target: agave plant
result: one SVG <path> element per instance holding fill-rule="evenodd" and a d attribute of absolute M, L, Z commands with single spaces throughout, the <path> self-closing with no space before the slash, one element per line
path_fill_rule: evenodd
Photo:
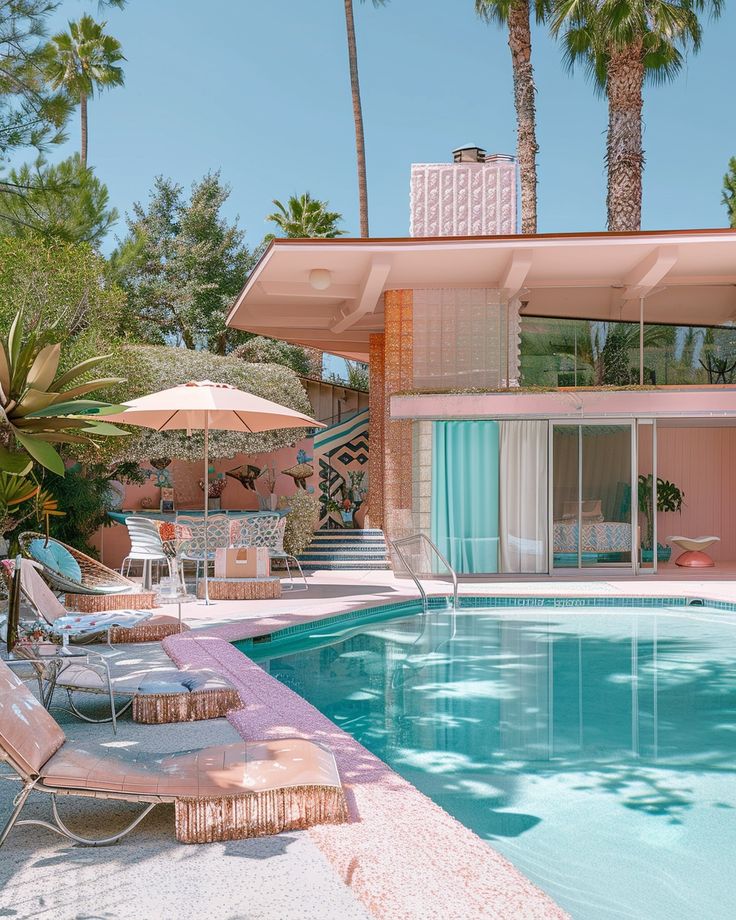
<path fill-rule="evenodd" d="M 61 354 L 61 344 L 45 344 L 33 330 L 24 337 L 23 314 L 20 310 L 16 315 L 5 340 L 0 340 L 0 471 L 21 477 L 29 472 L 32 460 L 59 475 L 64 475 L 64 463 L 53 444 L 95 444 L 95 438 L 127 434 L 116 426 L 94 419 L 95 412 L 116 410 L 110 404 L 82 398 L 104 387 L 123 382 L 121 378 L 85 379 L 91 371 L 111 355 L 105 355 L 89 359 L 62 373 L 58 373 Z"/>
<path fill-rule="evenodd" d="M 36 483 L 24 476 L 0 472 L 0 536 L 13 529 L 17 522 L 16 514 L 21 510 L 21 506 L 38 495 L 40 488 Z"/>

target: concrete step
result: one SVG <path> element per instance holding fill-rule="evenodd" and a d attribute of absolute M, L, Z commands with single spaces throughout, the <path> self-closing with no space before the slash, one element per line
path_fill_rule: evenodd
<path fill-rule="evenodd" d="M 352 552 L 336 552 L 326 553 L 319 551 L 314 551 L 310 548 L 298 556 L 300 562 L 319 561 L 327 561 L 331 560 L 340 561 L 352 561 L 359 563 L 366 561 L 386 561 L 386 553 L 364 553 L 360 554 Z"/>
<path fill-rule="evenodd" d="M 323 570 L 334 571 L 343 570 L 347 571 L 356 570 L 389 570 L 391 567 L 388 561 L 368 561 L 364 562 L 346 561 L 336 561 L 317 562 L 301 562 L 302 568 L 305 572 L 311 572 Z"/>

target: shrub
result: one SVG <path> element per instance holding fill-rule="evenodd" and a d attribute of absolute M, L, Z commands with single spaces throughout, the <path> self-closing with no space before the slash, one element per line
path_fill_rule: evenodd
<path fill-rule="evenodd" d="M 319 502 L 315 496 L 303 490 L 298 490 L 293 496 L 281 496 L 279 502 L 280 508 L 291 508 L 288 513 L 284 539 L 284 547 L 287 553 L 298 555 L 305 550 L 312 540 L 316 528 L 319 522 Z"/>

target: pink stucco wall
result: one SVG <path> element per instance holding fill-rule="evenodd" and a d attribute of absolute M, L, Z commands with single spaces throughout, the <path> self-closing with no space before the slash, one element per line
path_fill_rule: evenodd
<path fill-rule="evenodd" d="M 663 428 L 658 429 L 658 477 L 674 482 L 685 494 L 685 502 L 681 513 L 659 513 L 658 518 L 658 541 L 664 544 L 669 536 L 682 534 L 690 536 L 715 535 L 722 539 L 707 551 L 716 562 L 736 560 L 736 427 L 701 427 Z M 651 451 L 640 449 L 640 472 L 651 472 Z M 674 547 L 673 560 L 679 550 Z"/>
<path fill-rule="evenodd" d="M 239 455 L 234 458 L 214 461 L 210 464 L 217 473 L 222 473 L 247 463 L 261 467 L 274 466 L 277 474 L 275 492 L 277 496 L 292 495 L 295 491 L 294 479 L 280 472 L 296 464 L 298 450 L 303 449 L 308 457 L 313 457 L 313 440 L 309 438 L 301 441 L 293 447 L 287 447 L 270 454 Z M 198 484 L 203 475 L 203 464 L 174 460 L 168 468 L 173 480 L 177 510 L 201 510 L 203 506 L 203 493 Z M 122 525 L 116 524 L 98 532 L 94 541 L 106 564 L 118 568 L 129 548 L 127 529 Z M 258 498 L 255 492 L 246 489 L 236 480 L 226 476 L 226 485 L 221 498 L 221 508 L 225 510 L 258 510 Z M 140 506 L 143 497 L 150 498 L 153 504 L 151 510 L 158 510 L 160 494 L 154 480 L 150 480 L 141 486 L 127 486 L 123 508 L 145 514 L 146 510 Z M 311 461 L 316 473 L 307 481 L 307 486 L 318 492 L 317 464 Z M 265 484 L 261 482 L 258 489 L 265 491 Z M 143 463 L 144 469 L 150 465 Z"/>

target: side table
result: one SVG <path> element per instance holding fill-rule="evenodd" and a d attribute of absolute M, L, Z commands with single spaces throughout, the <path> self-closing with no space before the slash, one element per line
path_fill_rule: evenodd
<path fill-rule="evenodd" d="M 16 650 L 10 653 L 4 652 L 1 659 L 12 668 L 29 665 L 34 668 L 38 682 L 41 701 L 45 708 L 49 708 L 56 686 L 57 680 L 64 667 L 72 662 L 79 664 L 89 664 L 89 651 L 83 648 L 66 645 L 58 646 L 50 644 L 42 644 L 36 649 L 24 644 L 19 652 L 16 644 Z"/>
<path fill-rule="evenodd" d="M 159 606 L 164 606 L 176 604 L 178 609 L 179 632 L 181 635 L 182 629 L 182 603 L 196 600 L 195 595 L 185 592 L 180 592 L 172 594 L 162 593 L 156 595 L 156 601 Z"/>

